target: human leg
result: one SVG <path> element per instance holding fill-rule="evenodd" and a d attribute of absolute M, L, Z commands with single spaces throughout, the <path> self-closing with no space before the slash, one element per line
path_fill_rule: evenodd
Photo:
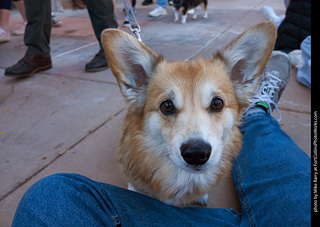
<path fill-rule="evenodd" d="M 103 0 L 89 1 L 85 0 L 93 28 L 97 39 L 99 43 L 100 49 L 99 51 L 90 62 L 86 64 L 85 69 L 86 72 L 97 72 L 108 68 L 108 62 L 105 56 L 102 45 L 100 40 L 102 31 L 107 28 L 117 28 L 118 26 L 116 18 L 114 11 L 114 4 L 112 0 Z"/>
<path fill-rule="evenodd" d="M 99 42 L 101 48 L 102 48 L 100 40 L 102 31 L 107 28 L 117 28 L 118 26 L 115 14 L 114 13 L 114 8 L 113 1 L 111 0 L 99 0 L 91 1 L 85 0 L 86 3 L 88 11 L 91 21 L 96 37 Z"/>
<path fill-rule="evenodd" d="M 16 7 L 18 10 L 22 18 L 24 23 L 27 23 L 26 13 L 24 2 L 23 0 L 14 0 L 13 2 Z"/>
<path fill-rule="evenodd" d="M 310 159 L 281 129 L 278 123 L 270 116 L 265 113 L 261 112 L 247 117 L 241 129 L 244 136 L 243 141 L 243 147 L 239 156 L 235 159 L 233 169 L 233 174 L 236 186 L 242 207 L 242 226 L 308 226 L 311 222 L 311 200 L 310 196 L 311 186 Z"/>
<path fill-rule="evenodd" d="M 240 219 L 237 213 L 231 209 L 186 208 L 181 208 L 170 206 L 150 197 L 124 189 L 98 182 L 93 181 L 83 176 L 72 174 L 58 174 L 43 179 L 30 188 L 23 197 L 19 205 L 13 222 L 13 226 L 22 226 L 26 224 L 29 226 L 93 226 L 195 226 L 236 226 L 240 224 Z"/>
<path fill-rule="evenodd" d="M 242 207 L 242 226 L 309 226 L 311 223 L 311 165 L 310 158 L 303 152 L 285 132 L 281 130 L 280 126 L 276 120 L 270 116 L 273 109 L 277 109 L 277 103 L 290 77 L 290 63 L 288 57 L 282 53 L 275 51 L 272 55 L 262 79 L 260 86 L 253 98 L 254 106 L 245 112 L 243 123 L 241 130 L 243 134 L 243 147 L 238 157 L 234 160 L 233 175 L 236 187 Z"/>
<path fill-rule="evenodd" d="M 10 32 L 8 31 L 8 27 L 10 15 L 10 10 L 2 8 L 0 10 L 0 43 L 10 41 Z"/>
<path fill-rule="evenodd" d="M 23 21 L 23 23 L 21 27 L 17 29 L 12 32 L 14 36 L 15 35 L 24 35 L 27 23 L 27 21 L 24 2 L 23 0 L 15 0 L 13 1 L 21 16 Z"/>
<path fill-rule="evenodd" d="M 165 8 L 167 8 L 167 0 L 157 0 L 157 4 L 162 7 Z"/>
<path fill-rule="evenodd" d="M 11 0 L 4 0 L 0 1 L 0 43 L 10 41 L 10 33 L 8 29 L 9 22 L 10 16 L 11 4 Z"/>
<path fill-rule="evenodd" d="M 167 0 L 157 0 L 157 4 L 154 9 L 150 12 L 149 11 L 149 16 L 152 17 L 156 17 L 160 16 L 167 15 L 167 10 L 166 12 L 167 4 Z"/>
<path fill-rule="evenodd" d="M 50 45 L 51 23 L 51 0 L 24 0 L 25 4 L 26 14 L 28 22 L 25 33 L 24 40 L 25 44 L 28 48 L 27 53 L 31 55 L 42 56 L 50 54 L 50 48 L 49 43 Z"/>
<path fill-rule="evenodd" d="M 5 72 L 5 76 L 16 78 L 20 78 L 29 77 L 40 71 L 50 69 L 52 66 L 49 42 L 50 44 L 51 22 L 51 4 L 50 0 L 24 0 L 25 4 L 26 14 L 28 21 L 26 28 L 24 39 L 25 44 L 28 48 L 25 56 L 19 61 L 11 67 L 6 68 Z"/>
<path fill-rule="evenodd" d="M 8 27 L 10 15 L 10 10 L 1 8 L 0 11 L 0 28 L 7 30 L 8 30 Z"/>

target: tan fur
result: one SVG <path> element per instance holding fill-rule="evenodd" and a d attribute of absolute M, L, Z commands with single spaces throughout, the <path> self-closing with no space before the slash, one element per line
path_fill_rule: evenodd
<path fill-rule="evenodd" d="M 102 35 L 102 42 L 111 68 L 128 103 L 127 115 L 123 127 L 123 131 L 119 146 L 119 157 L 124 172 L 136 190 L 170 204 L 179 206 L 192 203 L 205 194 L 230 171 L 233 159 L 240 152 L 242 136 L 238 128 L 242 112 L 248 105 L 249 98 L 257 88 L 261 74 L 267 63 L 272 51 L 275 39 L 275 26 L 271 23 L 262 23 L 250 29 L 239 36 L 211 60 L 200 59 L 196 61 L 170 63 L 153 53 L 150 49 L 127 34 L 119 30 L 105 30 Z M 177 141 L 190 138 L 196 134 L 208 140 L 214 141 L 212 159 L 218 157 L 219 150 L 223 151 L 219 160 L 215 165 L 208 164 L 208 168 L 198 172 L 190 168 L 178 158 L 179 150 L 175 149 Z M 159 107 L 162 101 L 167 99 L 173 99 L 177 110 L 176 114 L 167 116 L 161 113 Z M 211 113 L 208 109 L 212 95 L 222 97 L 225 106 L 222 111 Z M 246 53 L 253 50 L 255 53 Z"/>

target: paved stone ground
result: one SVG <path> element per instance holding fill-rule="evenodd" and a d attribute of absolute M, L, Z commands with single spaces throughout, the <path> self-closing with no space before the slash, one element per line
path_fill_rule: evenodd
<path fill-rule="evenodd" d="M 5 68 L 17 62 L 26 52 L 22 37 L 12 37 L 11 42 L 0 44 L 0 196 L 0 226 L 10 226 L 17 205 L 25 191 L 38 180 L 48 175 L 61 172 L 79 173 L 99 181 L 105 182 L 125 188 L 127 183 L 117 163 L 117 145 L 122 123 L 125 113 L 125 104 L 114 78 L 110 70 L 96 73 L 84 73 L 84 65 L 99 51 L 86 10 L 71 10 L 56 14 L 64 22 L 61 28 L 53 28 L 51 41 L 53 68 L 37 74 L 31 78 L 20 80 L 14 80 L 2 76 Z M 138 0 L 136 16 L 142 28 L 141 35 L 144 43 L 151 47 L 156 53 L 161 54 L 169 61 L 183 61 L 200 57 L 209 58 L 236 36 L 251 26 L 265 20 L 260 13 L 261 6 L 270 5 L 280 14 L 285 12 L 283 1 L 273 0 L 209 0 L 209 19 L 202 19 L 202 10 L 199 9 L 198 20 L 192 20 L 190 15 L 186 24 L 173 23 L 174 17 L 173 10 L 169 7 L 167 16 L 158 18 L 149 18 L 148 13 L 155 5 L 143 6 Z M 290 81 L 279 103 L 283 118 L 281 125 L 285 132 L 310 156 L 311 148 L 310 142 L 311 132 L 310 116 L 311 90 L 297 83 L 294 70 Z M 225 181 L 212 190 L 208 207 L 232 207 L 240 211 L 240 206 L 230 174 Z M 120 29 L 129 30 L 121 26 L 124 18 L 122 1 L 117 1 L 116 11 Z M 18 13 L 13 10 L 10 23 L 12 29 L 18 28 L 21 23 Z"/>

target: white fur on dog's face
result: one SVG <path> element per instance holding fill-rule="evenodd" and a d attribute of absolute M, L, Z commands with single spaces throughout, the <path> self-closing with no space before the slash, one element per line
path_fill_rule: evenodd
<path fill-rule="evenodd" d="M 209 170 L 219 163 L 225 145 L 228 141 L 237 116 L 237 109 L 236 98 L 232 91 L 232 85 L 227 76 L 215 78 L 213 75 L 218 72 L 213 67 L 209 69 L 205 67 L 202 68 L 195 64 L 190 63 L 189 72 L 196 74 L 192 80 L 186 80 L 184 69 L 181 73 L 182 66 L 173 64 L 169 73 L 175 72 L 175 75 L 170 75 L 166 78 L 159 79 L 155 78 L 150 87 L 145 109 L 147 115 L 145 123 L 145 127 L 149 134 L 160 144 L 166 143 L 166 150 L 163 152 L 169 155 L 171 161 L 180 168 L 186 171 L 197 172 L 201 172 Z M 180 146 L 192 139 L 196 139 L 201 140 L 210 145 L 212 149 L 209 160 L 203 165 L 194 166 L 187 163 L 181 155 Z M 164 115 L 159 108 L 161 104 L 164 100 L 171 100 L 176 108 L 176 113 L 172 115 Z M 219 112 L 211 112 L 209 108 L 214 97 L 220 97 L 224 102 L 224 108 Z M 160 65 L 157 73 L 167 73 L 165 69 L 161 69 Z M 219 71 L 220 74 L 224 72 Z"/>

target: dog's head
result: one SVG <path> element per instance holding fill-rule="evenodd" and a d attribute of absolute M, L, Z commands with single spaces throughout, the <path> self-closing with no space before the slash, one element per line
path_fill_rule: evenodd
<path fill-rule="evenodd" d="M 145 45 L 123 31 L 111 29 L 103 32 L 102 41 L 111 69 L 117 80 L 121 91 L 129 105 L 127 120 L 128 125 L 132 124 L 133 129 L 125 128 L 124 134 L 135 134 L 132 140 L 128 139 L 123 140 L 127 150 L 139 145 L 133 143 L 143 144 L 144 148 L 139 148 L 135 155 L 140 155 L 142 149 L 150 149 L 153 156 L 160 155 L 168 157 L 174 165 L 188 172 L 198 173 L 207 171 L 218 165 L 223 159 L 222 165 L 230 162 L 231 157 L 236 155 L 241 146 L 241 135 L 238 128 L 242 111 L 248 106 L 249 99 L 256 90 L 260 80 L 260 76 L 266 66 L 274 45 L 276 34 L 276 29 L 273 23 L 265 22 L 251 28 L 233 40 L 230 44 L 210 60 L 201 59 L 194 61 L 169 63 L 162 57 L 157 55 Z"/>

